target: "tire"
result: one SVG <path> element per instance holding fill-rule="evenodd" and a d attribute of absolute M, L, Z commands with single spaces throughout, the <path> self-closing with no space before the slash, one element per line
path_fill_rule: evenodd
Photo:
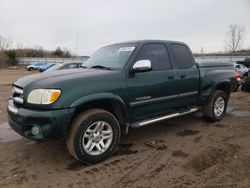
<path fill-rule="evenodd" d="M 240 86 L 239 84 L 234 90 L 234 92 L 237 92 Z"/>
<path fill-rule="evenodd" d="M 107 111 L 100 109 L 91 109 L 81 113 L 75 118 L 71 124 L 69 129 L 69 133 L 66 141 L 68 150 L 71 155 L 76 159 L 81 162 L 89 164 L 94 164 L 103 161 L 111 156 L 116 150 L 120 140 L 121 133 L 119 123 L 115 116 Z"/>
<path fill-rule="evenodd" d="M 34 71 L 34 68 L 32 67 L 27 70 L 31 71 Z"/>
<path fill-rule="evenodd" d="M 247 82 L 248 76 L 246 75 L 244 75 L 242 79 L 242 83 L 241 88 L 242 91 L 246 91 Z"/>
<path fill-rule="evenodd" d="M 210 98 L 209 102 L 203 107 L 203 112 L 204 116 L 208 118 L 209 120 L 214 122 L 219 121 L 224 117 L 227 107 L 228 99 L 228 95 L 223 91 L 219 90 L 215 90 L 211 97 Z"/>

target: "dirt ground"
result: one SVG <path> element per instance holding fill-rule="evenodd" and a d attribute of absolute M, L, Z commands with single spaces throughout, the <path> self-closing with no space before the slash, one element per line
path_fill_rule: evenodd
<path fill-rule="evenodd" d="M 96 165 L 88 166 L 79 163 L 72 158 L 68 153 L 64 141 L 53 141 L 38 143 L 21 137 L 14 133 L 7 125 L 6 120 L 5 103 L 10 94 L 12 81 L 23 75 L 30 74 L 24 71 L 8 71 L 0 70 L 0 109 L 1 113 L 0 126 L 0 187 L 66 187 L 70 188 L 75 187 L 164 187 L 198 187 L 217 188 L 240 187 L 250 188 L 250 93 L 238 92 L 232 94 L 230 99 L 228 111 L 225 117 L 222 121 L 215 123 L 208 122 L 202 118 L 201 114 L 188 115 L 180 118 L 173 119 L 138 129 L 131 130 L 126 138 L 123 138 L 116 154 L 106 161 Z"/>
<path fill-rule="evenodd" d="M 1 122 L 5 122 L 7 121 L 6 106 L 7 99 L 10 97 L 11 93 L 11 87 L 14 82 L 20 77 L 32 74 L 37 73 L 37 71 L 32 72 L 24 70 L 22 66 L 21 70 L 8 70 L 0 69 L 0 124 Z"/>

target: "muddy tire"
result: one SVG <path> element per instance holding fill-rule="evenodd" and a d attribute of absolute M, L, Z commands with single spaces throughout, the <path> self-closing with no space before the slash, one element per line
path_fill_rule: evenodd
<path fill-rule="evenodd" d="M 34 68 L 32 67 L 27 70 L 29 71 L 34 71 Z"/>
<path fill-rule="evenodd" d="M 69 152 L 73 157 L 81 162 L 89 164 L 94 164 L 103 161 L 109 157 L 115 152 L 120 140 L 120 128 L 119 123 L 114 115 L 104 110 L 100 109 L 92 109 L 79 114 L 73 121 L 70 126 L 69 133 L 66 141 L 67 143 L 67 147 Z"/>
<path fill-rule="evenodd" d="M 219 121 L 224 117 L 227 107 L 228 99 L 228 95 L 223 91 L 219 90 L 215 90 L 211 97 L 210 98 L 209 102 L 203 107 L 203 112 L 204 116 L 210 120 L 211 121 L 216 122 L 214 121 Z"/>
<path fill-rule="evenodd" d="M 244 75 L 242 79 L 241 89 L 242 91 L 246 91 L 247 89 L 246 90 L 247 87 L 248 75 Z"/>
<path fill-rule="evenodd" d="M 239 84 L 234 90 L 234 92 L 237 92 L 240 86 Z"/>

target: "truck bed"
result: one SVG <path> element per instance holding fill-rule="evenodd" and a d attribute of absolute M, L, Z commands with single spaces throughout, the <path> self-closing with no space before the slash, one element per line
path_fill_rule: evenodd
<path fill-rule="evenodd" d="M 213 61 L 205 61 L 203 62 L 196 62 L 196 64 L 197 64 L 199 68 L 214 67 L 228 67 L 232 66 L 233 68 L 233 63 L 229 62 L 225 62 Z"/>

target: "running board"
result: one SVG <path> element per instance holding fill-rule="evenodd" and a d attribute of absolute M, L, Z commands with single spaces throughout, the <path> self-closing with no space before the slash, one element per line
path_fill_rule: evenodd
<path fill-rule="evenodd" d="M 199 108 L 197 107 L 193 108 L 192 108 L 186 111 L 175 113 L 170 114 L 162 116 L 155 118 L 150 119 L 137 122 L 130 124 L 130 127 L 135 128 L 137 128 L 151 124 L 161 121 L 168 119 L 170 119 L 176 117 L 182 116 L 188 114 L 193 113 L 199 110 Z"/>

